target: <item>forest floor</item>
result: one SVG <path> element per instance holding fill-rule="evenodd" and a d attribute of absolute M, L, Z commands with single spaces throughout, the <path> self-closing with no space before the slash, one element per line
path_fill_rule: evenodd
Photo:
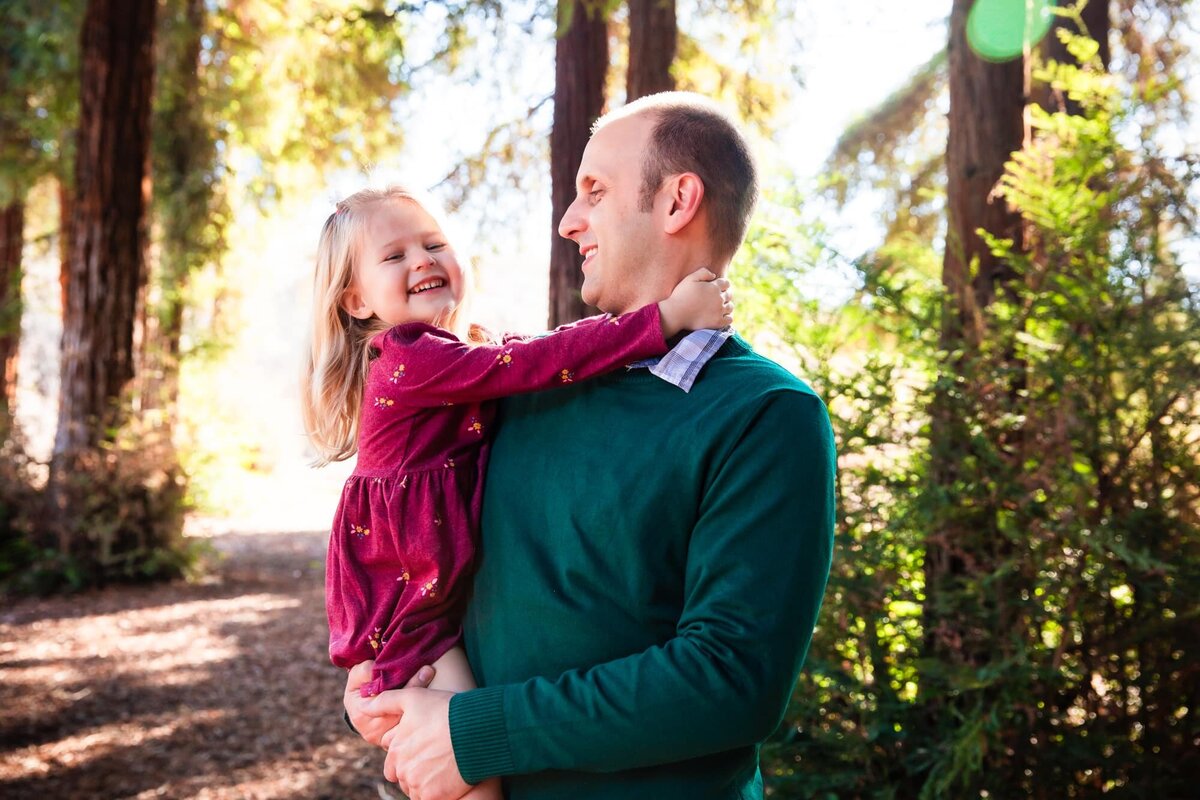
<path fill-rule="evenodd" d="M 0 798 L 47 800 L 130 798 L 402 798 L 398 789 L 382 780 L 382 753 L 347 731 L 340 714 L 344 674 L 329 664 L 323 601 L 324 533 L 250 534 L 226 533 L 210 540 L 222 557 L 203 580 L 145 587 L 117 587 L 65 597 L 16 600 L 0 610 Z"/>

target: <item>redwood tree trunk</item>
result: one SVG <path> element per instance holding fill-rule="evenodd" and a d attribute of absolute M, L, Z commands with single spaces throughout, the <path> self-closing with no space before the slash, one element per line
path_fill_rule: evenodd
<path fill-rule="evenodd" d="M 677 40 L 676 6 L 674 0 L 629 0 L 629 59 L 626 86 L 627 103 L 647 95 L 675 89 L 675 82 L 670 70 L 676 54 Z"/>
<path fill-rule="evenodd" d="M 1021 59 L 1003 64 L 985 63 L 974 54 L 966 42 L 966 18 L 974 0 L 952 0 L 949 48 L 950 101 L 947 155 L 947 204 L 948 226 L 943 268 L 946 298 L 941 333 L 944 353 L 960 353 L 943 361 L 943 388 L 935 395 L 931 423 L 932 479 L 938 491 L 954 492 L 977 483 L 978 476 L 965 473 L 971 450 L 971 434 L 964 416 L 982 398 L 975 396 L 969 364 L 987 333 L 984 312 L 1014 276 L 1009 268 L 992 254 L 976 231 L 981 228 L 996 236 L 1012 239 L 1017 252 L 1022 248 L 1022 220 L 992 193 L 1012 153 L 1023 146 L 1024 65 Z M 965 495 L 956 514 L 942 513 L 926 540 L 925 576 L 926 594 L 924 625 L 928 655 L 955 663 L 980 664 L 991 658 L 994 632 L 986 629 L 991 601 L 984 597 L 968 608 L 951 601 L 970 579 L 986 575 L 997 556 L 993 510 Z"/>
<path fill-rule="evenodd" d="M 73 223 L 73 213 L 74 199 L 71 184 L 60 176 L 58 183 L 59 215 L 60 220 L 59 239 L 59 247 L 60 269 L 59 275 L 60 291 L 60 314 L 65 316 L 68 304 L 68 295 L 70 275 L 70 264 Z"/>
<path fill-rule="evenodd" d="M 559 0 L 560 4 L 573 5 L 570 28 L 557 40 L 553 127 L 550 140 L 552 195 L 552 240 L 550 260 L 549 325 L 553 327 L 580 319 L 589 313 L 579 294 L 582 282 L 581 261 L 576 243 L 558 236 L 558 223 L 575 197 L 575 177 L 593 124 L 603 111 L 605 79 L 609 60 L 607 23 L 600 9 L 583 0 Z"/>
<path fill-rule="evenodd" d="M 103 441 L 116 418 L 116 403 L 133 373 L 134 356 L 132 343 L 137 299 L 145 278 L 146 214 L 149 191 L 149 152 L 156 0 L 88 0 L 81 33 L 80 120 L 77 143 L 74 198 L 68 251 L 66 305 L 64 309 L 59 424 L 54 448 L 56 472 L 70 465 L 70 459 Z"/>
<path fill-rule="evenodd" d="M 0 394 L 0 426 L 12 407 L 15 398 L 22 304 L 21 299 L 22 259 L 24 216 L 24 205 L 20 200 L 0 209 L 0 366 L 3 370 L 3 390 Z"/>
<path fill-rule="evenodd" d="M 201 51 L 205 17 L 205 0 L 173 0 L 163 5 L 159 45 L 160 87 L 156 103 L 156 129 L 170 134 L 155 136 L 156 182 L 159 189 L 157 215 L 163 231 L 158 280 L 161 286 L 156 309 L 148 310 L 143 347 L 145 372 L 139 378 L 142 407 L 172 410 L 178 398 L 178 380 L 184 306 L 184 290 L 194 269 L 202 265 L 205 254 L 199 235 L 210 220 L 214 181 L 204 179 L 214 174 L 215 148 L 211 126 L 207 124 L 201 102 Z M 165 415 L 166 425 L 173 424 L 173 412 Z"/>

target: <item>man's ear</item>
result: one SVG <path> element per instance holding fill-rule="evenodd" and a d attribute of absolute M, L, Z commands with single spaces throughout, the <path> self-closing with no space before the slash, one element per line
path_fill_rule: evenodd
<path fill-rule="evenodd" d="M 676 234 L 685 228 L 695 217 L 698 212 L 704 195 L 705 187 L 699 176 L 689 171 L 671 177 L 664 187 L 668 195 L 667 216 L 664 229 L 667 234 Z"/>
<path fill-rule="evenodd" d="M 368 319 L 372 316 L 373 312 L 369 309 L 365 303 L 361 293 L 356 287 L 352 286 L 344 291 L 341 299 L 340 306 L 346 313 L 355 318 L 363 320 Z"/>

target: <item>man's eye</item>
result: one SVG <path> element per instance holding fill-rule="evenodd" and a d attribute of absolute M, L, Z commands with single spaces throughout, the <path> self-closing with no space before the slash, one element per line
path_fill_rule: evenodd
<path fill-rule="evenodd" d="M 590 202 L 596 202 L 600 197 L 603 193 L 603 189 L 598 188 L 592 190 L 588 192 L 588 197 Z"/>

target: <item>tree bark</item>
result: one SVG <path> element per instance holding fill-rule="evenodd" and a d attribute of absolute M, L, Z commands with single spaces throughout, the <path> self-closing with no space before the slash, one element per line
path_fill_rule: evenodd
<path fill-rule="evenodd" d="M 24 216 L 24 203 L 18 200 L 0 209 L 0 366 L 3 370 L 3 390 L 0 394 L 0 425 L 2 425 L 13 407 L 15 399 L 22 306 L 21 293 Z"/>
<path fill-rule="evenodd" d="M 77 143 L 64 317 L 59 423 L 54 450 L 55 472 L 68 467 L 73 457 L 105 440 L 117 416 L 117 401 L 134 372 L 133 333 L 138 293 L 145 280 L 146 214 L 150 191 L 149 170 L 150 120 L 154 65 L 153 48 L 157 0 L 88 0 L 81 35 L 80 119 Z"/>
<path fill-rule="evenodd" d="M 60 265 L 59 279 L 60 289 L 60 315 L 65 316 L 68 303 L 68 294 L 70 275 L 70 263 L 73 222 L 73 191 L 69 182 L 60 177 L 58 181 L 58 192 L 60 225 L 58 238 Z"/>
<path fill-rule="evenodd" d="M 963 374 L 987 333 L 984 311 L 1014 278 L 1011 268 L 993 255 L 976 231 L 981 228 L 996 236 L 1012 239 L 1017 252 L 1023 247 L 1021 219 L 992 193 L 1012 153 L 1022 147 L 1024 134 L 1024 65 L 1021 59 L 1000 65 L 980 60 L 966 43 L 966 20 L 973 0 L 952 0 L 949 48 L 950 102 L 947 154 L 947 236 L 943 266 L 945 301 L 941 332 L 942 350 L 948 354 L 943 364 L 943 387 L 934 397 L 931 422 L 931 477 L 938 490 L 953 492 L 964 478 L 972 482 L 977 476 L 965 475 L 963 463 L 971 451 L 971 435 L 963 413 L 983 398 L 972 396 L 971 375 Z M 997 555 L 989 533 L 995 526 L 990 509 L 962 497 L 966 509 L 941 515 L 926 542 L 925 574 L 926 598 L 924 625 L 927 651 L 933 657 L 957 663 L 978 664 L 990 658 L 994 631 L 985 630 L 987 599 L 969 611 L 945 601 L 961 589 L 964 578 L 986 575 Z"/>
<path fill-rule="evenodd" d="M 178 397 L 178 379 L 184 307 L 184 290 L 194 269 L 203 262 L 205 255 L 199 233 L 209 222 L 214 181 L 205 179 L 214 171 L 215 145 L 199 101 L 202 96 L 200 77 L 203 66 L 200 60 L 205 17 L 205 0 L 173 0 L 163 6 L 166 13 L 160 39 L 160 87 L 156 109 L 156 127 L 171 134 L 156 138 L 155 150 L 157 161 L 156 180 L 165 203 L 158 204 L 162 236 L 159 283 L 161 290 L 154 313 L 147 313 L 143 361 L 148 370 L 140 382 L 143 408 L 173 409 Z M 165 416 L 167 426 L 173 422 L 173 411 Z"/>
<path fill-rule="evenodd" d="M 603 111 L 605 81 L 609 59 L 607 22 L 600 8 L 582 0 L 560 0 L 560 18 L 565 13 L 571 13 L 571 25 L 558 39 L 556 47 L 556 77 L 553 126 L 550 141 L 552 196 L 552 236 L 550 272 L 549 322 L 551 328 L 577 320 L 587 315 L 588 308 L 579 294 L 582 284 L 581 259 L 576 244 L 557 235 L 558 223 L 575 197 L 575 178 L 593 124 Z"/>
<path fill-rule="evenodd" d="M 984 334 L 981 312 L 990 305 L 999 286 L 1012 279 L 1011 271 L 991 253 L 976 231 L 981 228 L 999 237 L 1013 238 L 1017 251 L 1021 245 L 1021 218 L 992 193 L 1012 153 L 1023 147 L 1024 67 L 1021 59 L 999 65 L 980 60 L 966 43 L 965 27 L 972 0 L 954 0 L 950 20 L 949 66 L 950 82 L 949 134 L 947 148 L 947 198 L 948 230 L 943 266 L 943 282 L 953 307 L 943 320 L 942 342 L 952 342 L 964 337 L 977 344 Z M 979 266 L 971 270 L 976 258 Z"/>
<path fill-rule="evenodd" d="M 629 0 L 629 59 L 626 84 L 626 101 L 631 102 L 646 95 L 675 89 L 675 81 L 670 71 L 676 55 L 677 39 L 676 7 L 675 0 Z"/>

